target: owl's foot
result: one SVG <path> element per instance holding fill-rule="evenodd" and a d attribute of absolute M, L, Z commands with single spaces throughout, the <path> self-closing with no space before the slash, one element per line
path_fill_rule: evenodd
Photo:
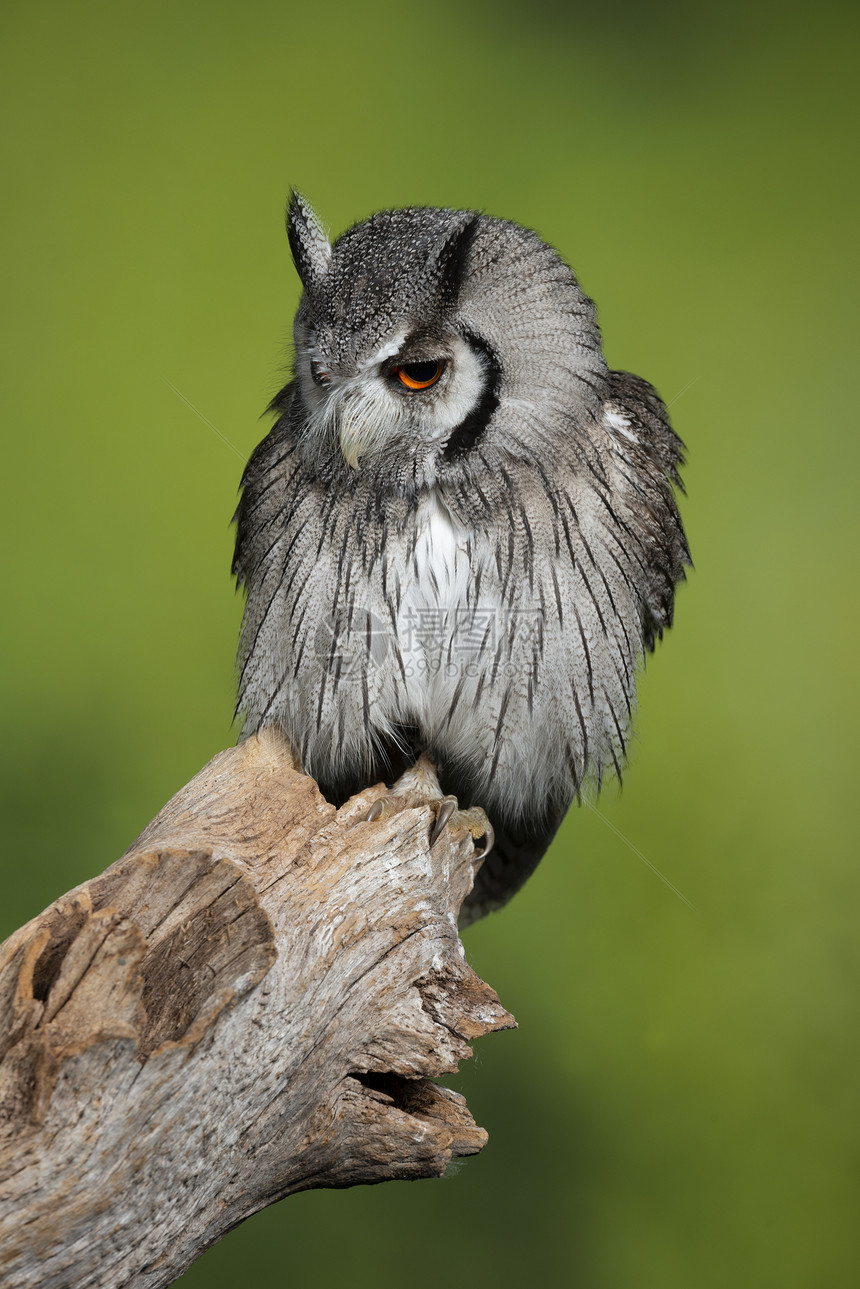
<path fill-rule="evenodd" d="M 494 831 L 484 810 L 479 807 L 460 808 L 456 797 L 442 794 L 435 767 L 426 754 L 422 754 L 414 766 L 405 772 L 385 795 L 375 801 L 365 817 L 367 822 L 385 818 L 403 809 L 429 806 L 436 816 L 430 836 L 430 846 L 434 844 L 446 826 L 454 830 L 467 830 L 476 841 L 484 837 L 484 848 L 477 857 L 482 860 L 491 852 L 494 842 Z"/>
<path fill-rule="evenodd" d="M 483 860 L 493 848 L 495 838 L 492 826 L 484 810 L 479 807 L 460 808 L 456 797 L 446 796 L 440 801 L 430 839 L 431 847 L 447 825 L 453 830 L 464 830 L 469 832 L 475 841 L 484 838 L 484 847 L 479 856 Z"/>

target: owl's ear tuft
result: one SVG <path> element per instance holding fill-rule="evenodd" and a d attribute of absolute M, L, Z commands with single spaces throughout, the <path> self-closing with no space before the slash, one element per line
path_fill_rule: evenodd
<path fill-rule="evenodd" d="M 304 196 L 295 189 L 291 189 L 286 222 L 288 237 L 293 260 L 299 277 L 306 288 L 311 287 L 325 275 L 330 265 L 332 249 L 323 225 Z"/>
<path fill-rule="evenodd" d="M 481 218 L 479 214 L 471 212 L 461 212 L 461 218 L 457 225 L 446 236 L 440 247 L 433 264 L 433 273 L 437 278 L 439 295 L 444 308 L 456 308 L 467 267 L 470 252 Z"/>

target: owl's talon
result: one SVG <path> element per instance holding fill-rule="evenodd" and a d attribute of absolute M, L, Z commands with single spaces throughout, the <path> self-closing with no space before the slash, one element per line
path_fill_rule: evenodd
<path fill-rule="evenodd" d="M 446 796 L 440 801 L 435 823 L 430 835 L 430 846 L 432 847 L 451 818 L 458 810 L 458 803 L 456 798 L 452 796 Z"/>
<path fill-rule="evenodd" d="M 480 852 L 476 852 L 475 861 L 484 861 L 493 849 L 495 842 L 495 834 L 491 823 L 487 819 L 487 828 L 484 837 L 484 847 Z"/>
<path fill-rule="evenodd" d="M 431 836 L 431 846 L 440 832 L 444 814 L 444 826 L 448 826 L 453 831 L 462 830 L 468 832 L 476 844 L 481 838 L 485 839 L 483 849 L 478 852 L 476 847 L 475 861 L 483 861 L 492 849 L 495 841 L 494 830 L 484 810 L 478 807 L 459 808 L 455 797 L 446 797 L 440 805 L 436 828 Z M 449 809 L 449 803 L 453 803 L 453 807 Z"/>
<path fill-rule="evenodd" d="M 447 796 L 440 801 L 435 823 L 430 835 L 430 843 L 431 849 L 445 827 L 450 825 L 452 830 L 463 829 L 469 832 L 476 842 L 484 837 L 484 849 L 476 853 L 475 860 L 484 860 L 494 847 L 495 834 L 491 824 L 484 811 L 476 806 L 461 810 L 455 797 Z"/>
<path fill-rule="evenodd" d="M 382 817 L 385 812 L 385 798 L 379 798 L 372 804 L 365 817 L 365 822 L 372 822 Z"/>

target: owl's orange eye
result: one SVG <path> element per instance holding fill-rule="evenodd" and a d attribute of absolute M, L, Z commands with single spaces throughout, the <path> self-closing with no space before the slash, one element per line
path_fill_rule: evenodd
<path fill-rule="evenodd" d="M 402 384 L 413 391 L 426 389 L 435 384 L 444 372 L 446 365 L 444 361 L 430 360 L 430 361 L 406 363 L 395 367 L 394 373 Z"/>

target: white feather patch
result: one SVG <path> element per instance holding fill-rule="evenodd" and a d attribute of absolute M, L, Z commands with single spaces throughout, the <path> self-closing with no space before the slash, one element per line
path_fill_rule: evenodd
<path fill-rule="evenodd" d="M 470 570 L 466 547 L 467 534 L 452 518 L 435 493 L 421 505 L 418 516 L 418 536 L 413 560 L 403 583 L 403 594 L 398 621 L 398 637 L 407 677 L 407 692 L 410 705 L 425 725 L 432 730 L 447 705 L 439 702 L 441 693 L 454 688 L 456 680 L 451 667 L 452 646 L 456 646 L 456 635 L 466 603 Z"/>
<path fill-rule="evenodd" d="M 638 438 L 630 429 L 631 421 L 620 413 L 607 409 L 604 413 L 605 420 L 608 427 L 613 431 L 621 435 L 629 441 L 635 444 L 638 443 Z"/>

